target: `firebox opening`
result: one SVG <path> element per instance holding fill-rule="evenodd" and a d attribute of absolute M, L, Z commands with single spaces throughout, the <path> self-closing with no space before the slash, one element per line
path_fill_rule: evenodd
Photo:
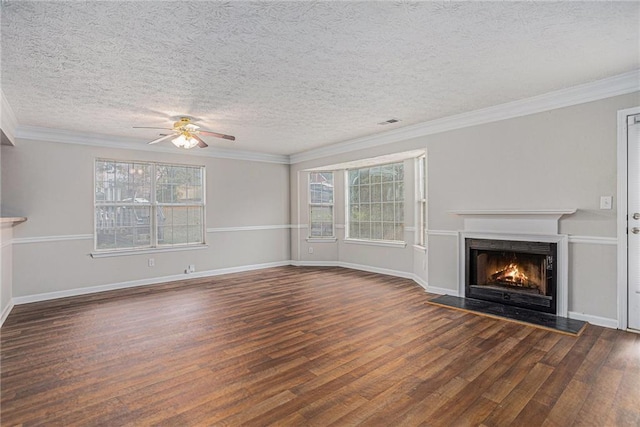
<path fill-rule="evenodd" d="M 548 295 L 548 290 L 546 284 L 546 276 L 547 264 L 546 256 L 540 255 L 518 254 L 511 252 L 491 252 L 488 251 L 477 254 L 476 285 L 483 286 L 505 287 L 512 290 L 543 295 Z"/>
<path fill-rule="evenodd" d="M 469 298 L 482 299 L 555 314 L 556 310 L 556 266 L 555 259 L 557 252 L 557 247 L 555 243 L 477 239 L 466 239 L 466 278 L 465 296 Z"/>

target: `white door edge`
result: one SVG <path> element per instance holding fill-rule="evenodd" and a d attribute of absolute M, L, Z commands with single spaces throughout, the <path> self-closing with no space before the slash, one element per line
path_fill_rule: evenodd
<path fill-rule="evenodd" d="M 618 328 L 624 330 L 628 328 L 628 288 L 627 265 L 628 260 L 627 243 L 627 163 L 627 117 L 631 115 L 640 114 L 640 106 L 618 111 L 617 124 L 617 235 L 618 239 L 617 250 L 617 306 Z"/>

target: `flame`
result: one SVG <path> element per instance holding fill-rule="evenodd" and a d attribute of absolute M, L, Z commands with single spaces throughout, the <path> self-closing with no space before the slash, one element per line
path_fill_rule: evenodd
<path fill-rule="evenodd" d="M 528 283 L 529 279 L 527 275 L 520 271 L 518 265 L 514 263 L 511 263 L 502 270 L 498 270 L 493 274 L 491 276 L 494 280 L 499 281 L 506 282 L 523 285 Z"/>

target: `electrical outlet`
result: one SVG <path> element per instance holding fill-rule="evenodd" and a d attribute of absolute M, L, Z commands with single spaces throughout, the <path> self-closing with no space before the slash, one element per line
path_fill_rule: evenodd
<path fill-rule="evenodd" d="M 155 266 L 155 262 L 154 258 L 149 258 L 148 261 L 148 265 L 149 267 L 153 267 Z"/>
<path fill-rule="evenodd" d="M 195 265 L 191 264 L 190 266 L 189 264 L 185 270 L 185 274 L 195 273 Z"/>
<path fill-rule="evenodd" d="M 314 252 L 314 251 L 313 247 L 309 247 L 308 249 L 308 253 L 311 254 L 315 253 Z"/>

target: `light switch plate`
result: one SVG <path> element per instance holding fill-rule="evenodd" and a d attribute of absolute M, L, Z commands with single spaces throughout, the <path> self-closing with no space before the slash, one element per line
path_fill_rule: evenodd
<path fill-rule="evenodd" d="M 600 209 L 608 210 L 612 209 L 612 203 L 613 197 L 611 196 L 601 196 L 600 199 Z"/>

